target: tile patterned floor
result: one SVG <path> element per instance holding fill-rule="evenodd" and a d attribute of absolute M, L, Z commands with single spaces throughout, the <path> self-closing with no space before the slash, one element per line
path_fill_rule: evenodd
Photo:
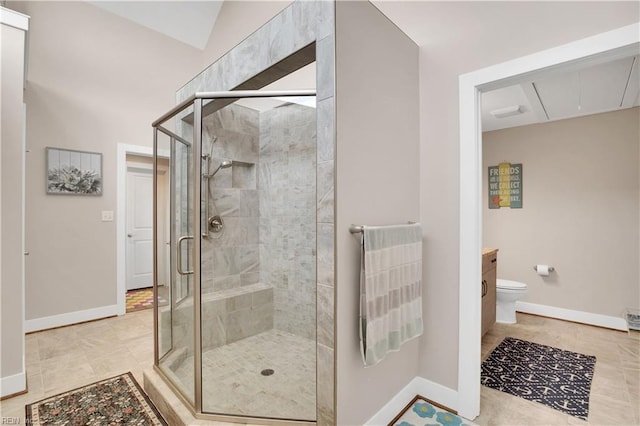
<path fill-rule="evenodd" d="M 142 386 L 143 380 L 143 371 L 153 365 L 153 310 L 143 310 L 122 316 L 29 334 L 26 337 L 26 361 L 27 379 L 29 392 L 0 402 L 0 412 L 2 417 L 18 418 L 24 425 L 25 405 L 62 392 L 130 371 Z"/>
<path fill-rule="evenodd" d="M 563 321 L 517 313 L 518 323 L 513 325 L 497 324 L 482 338 L 482 360 L 507 336 L 513 337 L 576 352 L 593 355 L 597 358 L 591 390 L 588 419 L 586 422 L 543 405 L 482 386 L 481 391 L 481 414 L 473 421 L 480 425 L 579 425 L 583 424 L 606 425 L 640 425 L 640 332 L 620 332 Z"/>
<path fill-rule="evenodd" d="M 315 342 L 280 330 L 268 331 L 203 353 L 203 380 L 204 386 L 203 407 L 207 412 L 293 419 L 300 420 L 316 420 L 315 392 L 316 386 L 315 357 Z M 183 363 L 184 367 L 175 371 L 177 377 L 186 377 L 192 370 L 193 357 L 187 357 Z M 275 370 L 272 375 L 264 376 L 260 373 L 265 369 Z M 182 382 L 184 386 L 193 387 L 193 379 Z"/>
<path fill-rule="evenodd" d="M 29 393 L 0 401 L 0 416 L 20 419 L 24 425 L 24 405 L 52 395 L 131 370 L 142 385 L 142 371 L 152 365 L 153 353 L 152 310 L 143 310 L 119 317 L 31 334 L 26 336 L 27 374 Z M 592 387 L 588 423 L 598 425 L 640 425 L 640 332 L 625 333 L 518 313 L 518 325 L 496 324 L 484 337 L 482 343 L 483 360 L 504 337 L 509 336 L 596 356 L 597 360 Z M 480 425 L 574 425 L 587 423 L 544 406 L 482 386 L 481 401 L 481 415 L 473 421 Z"/>

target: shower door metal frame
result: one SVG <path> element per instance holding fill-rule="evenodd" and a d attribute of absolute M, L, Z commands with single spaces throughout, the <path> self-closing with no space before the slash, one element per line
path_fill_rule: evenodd
<path fill-rule="evenodd" d="M 193 125 L 192 164 L 190 179 L 193 185 L 193 209 L 192 218 L 194 226 L 194 234 L 200 238 L 193 238 L 191 258 L 193 259 L 193 284 L 192 288 L 194 300 L 193 326 L 194 352 L 194 399 L 193 403 L 183 393 L 159 367 L 158 330 L 158 305 L 154 303 L 154 368 L 175 393 L 181 398 L 196 418 L 226 421 L 248 420 L 257 424 L 273 425 L 290 424 L 308 425 L 317 423 L 313 421 L 245 416 L 228 414 L 211 414 L 202 412 L 202 376 L 201 303 L 201 231 L 202 171 L 201 153 L 203 108 L 210 102 L 216 100 L 226 100 L 206 113 L 208 115 L 238 100 L 246 98 L 276 98 L 316 96 L 316 90 L 274 91 L 246 90 L 240 91 L 197 92 L 152 123 L 154 130 L 154 192 L 153 196 L 154 230 L 153 288 L 155 302 L 158 293 L 157 236 L 157 214 L 158 210 L 157 199 L 157 130 L 173 137 L 177 136 L 162 127 L 161 124 L 177 116 L 189 107 L 193 105 Z"/>

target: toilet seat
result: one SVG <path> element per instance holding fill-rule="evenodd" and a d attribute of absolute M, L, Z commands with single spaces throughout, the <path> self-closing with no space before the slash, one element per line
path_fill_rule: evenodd
<path fill-rule="evenodd" d="M 498 289 L 509 290 L 526 290 L 528 286 L 524 283 L 519 282 L 510 280 L 502 279 L 497 279 L 497 281 L 496 285 Z"/>

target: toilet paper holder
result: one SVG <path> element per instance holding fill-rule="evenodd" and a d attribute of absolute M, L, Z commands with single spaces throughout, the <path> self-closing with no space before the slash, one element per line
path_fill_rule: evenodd
<path fill-rule="evenodd" d="M 556 269 L 552 266 L 549 266 L 548 268 L 548 272 L 552 272 Z M 533 268 L 537 273 L 538 269 L 538 265 L 534 265 L 536 266 L 533 266 Z"/>

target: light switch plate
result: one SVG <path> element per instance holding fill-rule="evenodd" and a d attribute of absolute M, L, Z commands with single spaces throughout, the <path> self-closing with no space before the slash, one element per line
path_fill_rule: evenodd
<path fill-rule="evenodd" d="M 102 211 L 102 221 L 105 222 L 109 222 L 114 220 L 114 212 L 112 211 Z"/>

